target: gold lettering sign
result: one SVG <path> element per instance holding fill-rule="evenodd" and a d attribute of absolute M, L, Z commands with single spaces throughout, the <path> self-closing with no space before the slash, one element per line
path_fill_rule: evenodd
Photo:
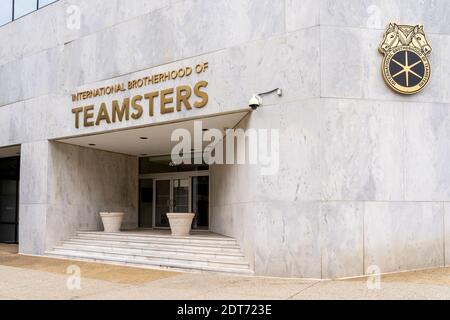
<path fill-rule="evenodd" d="M 125 121 L 129 121 L 130 119 L 137 120 L 145 116 L 154 117 L 156 112 L 162 115 L 205 107 L 209 101 L 209 97 L 206 91 L 208 85 L 208 81 L 198 81 L 194 86 L 184 85 L 159 90 L 149 91 L 142 95 L 138 94 L 120 99 L 115 99 L 108 103 L 102 102 L 98 106 L 86 103 L 84 106 L 78 106 L 72 109 L 76 128 L 97 126 Z M 183 68 L 130 81 L 126 84 L 122 83 L 72 94 L 72 101 L 77 103 L 86 100 L 98 97 L 120 93 L 172 80 L 188 77 L 194 73 L 200 74 L 207 71 L 209 67 L 208 62 L 205 62 L 192 67 Z"/>

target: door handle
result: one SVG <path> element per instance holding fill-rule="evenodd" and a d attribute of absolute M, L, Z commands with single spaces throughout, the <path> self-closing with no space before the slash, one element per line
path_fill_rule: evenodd
<path fill-rule="evenodd" d="M 167 201 L 167 205 L 168 207 L 170 212 L 173 212 L 174 210 L 174 200 L 169 200 Z"/>

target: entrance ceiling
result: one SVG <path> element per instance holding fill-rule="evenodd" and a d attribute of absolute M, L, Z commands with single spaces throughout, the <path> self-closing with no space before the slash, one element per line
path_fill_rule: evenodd
<path fill-rule="evenodd" d="M 0 148 L 0 158 L 14 157 L 20 155 L 20 146 L 14 146 L 12 147 Z"/>
<path fill-rule="evenodd" d="M 156 125 L 142 128 L 125 130 L 66 139 L 58 140 L 60 142 L 101 150 L 119 153 L 136 156 L 149 156 L 166 155 L 171 153 L 173 147 L 178 142 L 172 142 L 171 139 L 172 132 L 177 129 L 186 129 L 190 132 L 192 138 L 194 131 L 194 121 L 202 121 L 203 129 L 218 129 L 224 132 L 228 128 L 235 128 L 238 124 L 249 112 L 242 112 L 227 114 L 205 118 L 160 125 Z"/>

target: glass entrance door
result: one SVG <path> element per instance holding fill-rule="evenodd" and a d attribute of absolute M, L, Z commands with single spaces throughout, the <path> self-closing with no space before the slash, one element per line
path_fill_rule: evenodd
<path fill-rule="evenodd" d="M 166 215 L 168 213 L 191 213 L 191 178 L 169 178 L 167 179 L 161 179 L 155 180 L 155 228 L 168 228 L 170 227 L 168 219 Z"/>
<path fill-rule="evenodd" d="M 172 209 L 171 207 L 173 213 L 191 213 L 190 206 L 190 178 L 187 179 L 176 179 L 172 180 L 172 196 L 173 194 L 172 201 Z"/>
<path fill-rule="evenodd" d="M 196 214 L 193 223 L 193 228 L 197 230 L 209 230 L 209 205 L 210 207 L 209 198 L 209 176 L 197 176 L 192 178 L 192 212 Z"/>
<path fill-rule="evenodd" d="M 166 214 L 171 212 L 172 196 L 171 188 L 172 182 L 169 178 L 169 180 L 155 180 L 155 228 L 168 228 L 170 227 L 168 219 Z"/>
<path fill-rule="evenodd" d="M 141 179 L 139 185 L 140 192 L 139 211 L 139 228 L 149 229 L 153 228 L 153 209 L 154 211 L 153 202 L 154 204 L 153 197 L 154 197 L 153 192 L 154 185 L 153 184 L 153 179 Z"/>
<path fill-rule="evenodd" d="M 209 231 L 209 174 L 202 175 L 195 172 L 172 175 L 153 175 L 141 176 L 140 183 L 139 228 L 159 228 L 164 229 L 171 228 L 166 213 L 195 213 L 192 228 L 195 230 Z"/>

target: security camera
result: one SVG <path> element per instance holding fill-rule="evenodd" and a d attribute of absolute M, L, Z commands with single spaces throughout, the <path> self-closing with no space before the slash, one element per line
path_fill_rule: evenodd
<path fill-rule="evenodd" d="M 262 102 L 262 100 L 260 96 L 258 95 L 253 95 L 249 102 L 249 106 L 252 110 L 256 110 L 257 108 L 261 106 Z"/>
<path fill-rule="evenodd" d="M 283 93 L 282 89 L 278 88 L 267 92 L 262 93 L 253 95 L 249 102 L 249 106 L 252 110 L 256 110 L 258 108 L 262 106 L 262 96 L 270 94 L 275 93 L 280 97 L 284 94 Z"/>

